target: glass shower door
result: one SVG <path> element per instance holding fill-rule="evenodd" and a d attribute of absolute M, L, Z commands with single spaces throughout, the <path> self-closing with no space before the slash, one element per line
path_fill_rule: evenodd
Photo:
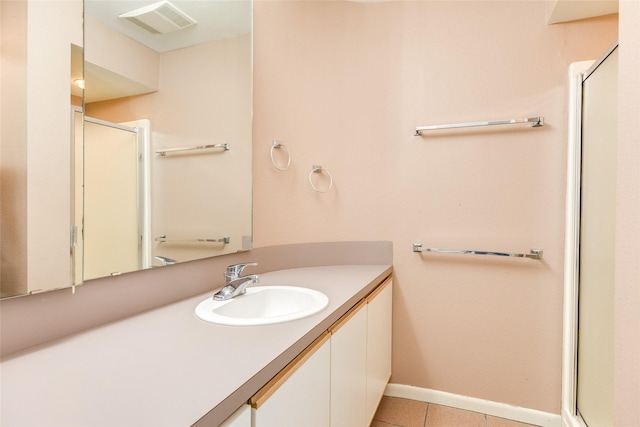
<path fill-rule="evenodd" d="M 614 342 L 613 332 L 615 241 L 617 109 L 617 48 L 594 69 L 583 82 L 582 121 L 582 155 L 580 193 L 580 220 L 577 382 L 577 410 L 589 427 L 604 427 L 613 425 L 613 360 Z"/>

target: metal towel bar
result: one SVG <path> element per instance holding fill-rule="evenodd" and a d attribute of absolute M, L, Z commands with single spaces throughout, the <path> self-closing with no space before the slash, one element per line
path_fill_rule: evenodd
<path fill-rule="evenodd" d="M 212 238 L 204 238 L 182 239 L 170 239 L 165 235 L 161 235 L 157 237 L 156 236 L 155 241 L 161 243 L 167 242 L 165 243 L 222 243 L 226 244 L 230 243 L 230 237 Z"/>
<path fill-rule="evenodd" d="M 469 250 L 448 249 L 436 248 L 423 248 L 422 244 L 418 243 L 413 245 L 413 252 L 434 252 L 447 253 L 462 254 L 483 255 L 487 255 L 509 257 L 516 257 L 536 259 L 538 260 L 542 259 L 543 251 L 542 249 L 530 249 L 530 253 L 526 254 L 522 253 L 513 253 L 489 251 Z"/>
<path fill-rule="evenodd" d="M 415 129 L 415 136 L 422 135 L 422 131 L 431 130 L 441 130 L 483 126 L 516 124 L 527 123 L 531 123 L 533 127 L 539 127 L 544 125 L 544 119 L 541 115 L 536 117 L 533 117 L 521 119 L 511 119 L 490 121 L 474 122 L 460 123 L 437 125 L 432 125 L 417 127 Z"/>
<path fill-rule="evenodd" d="M 230 144 L 227 143 L 223 144 L 217 144 L 203 145 L 188 147 L 172 148 L 161 150 L 156 151 L 156 154 L 159 154 L 161 156 L 166 156 L 167 153 L 172 153 L 186 151 L 197 150 L 217 148 L 222 148 L 227 152 L 230 148 Z"/>

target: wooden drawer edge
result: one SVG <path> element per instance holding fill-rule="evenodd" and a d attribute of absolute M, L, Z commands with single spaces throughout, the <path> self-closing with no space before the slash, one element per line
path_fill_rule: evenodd
<path fill-rule="evenodd" d="M 339 319 L 328 329 L 329 333 L 334 334 L 343 326 L 361 309 L 366 306 L 367 302 L 366 298 L 360 301 Z"/>
<path fill-rule="evenodd" d="M 392 278 L 390 275 L 388 278 L 383 281 L 383 283 L 382 283 L 369 293 L 365 298 L 369 303 L 372 300 L 382 292 L 386 287 L 392 283 Z"/>
<path fill-rule="evenodd" d="M 321 335 L 295 358 L 283 369 L 255 394 L 248 400 L 251 407 L 257 409 L 272 395 L 273 395 L 284 382 L 315 353 L 330 337 L 330 333 L 326 331 Z"/>

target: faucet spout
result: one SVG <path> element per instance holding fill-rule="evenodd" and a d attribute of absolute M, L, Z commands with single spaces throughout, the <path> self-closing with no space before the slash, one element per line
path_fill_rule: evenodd
<path fill-rule="evenodd" d="M 246 289 L 248 285 L 254 283 L 258 283 L 259 279 L 258 275 L 254 274 L 252 275 L 244 276 L 237 279 L 231 281 L 213 296 L 214 300 L 227 300 L 246 293 Z"/>
<path fill-rule="evenodd" d="M 249 284 L 259 282 L 259 276 L 255 274 L 244 276 L 240 276 L 243 269 L 248 266 L 258 264 L 252 263 L 248 263 L 246 264 L 239 264 L 231 266 L 227 268 L 227 273 L 225 273 L 226 285 L 213 296 L 213 299 L 218 300 L 227 300 L 246 293 L 246 289 Z"/>

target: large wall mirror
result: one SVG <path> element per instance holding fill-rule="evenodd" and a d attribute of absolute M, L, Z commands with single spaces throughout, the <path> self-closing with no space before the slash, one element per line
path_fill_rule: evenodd
<path fill-rule="evenodd" d="M 5 213 L 5 188 L 5 128 L 3 124 L 2 179 L 2 297 L 25 294 L 82 283 L 86 280 L 250 249 L 252 241 L 251 192 L 252 102 L 252 3 L 248 0 L 174 0 L 168 1 L 68 0 L 51 2 L 3 2 L 3 108 L 5 103 L 4 3 L 80 5 L 79 25 L 84 7 L 84 29 L 77 41 L 61 40 L 67 51 L 64 83 L 65 101 L 56 100 L 56 108 L 66 111 L 62 122 L 67 134 L 45 130 L 40 141 L 32 141 L 31 132 L 25 132 L 24 175 L 39 167 L 32 160 L 32 153 L 37 152 L 36 160 L 47 164 L 47 173 L 40 179 L 45 188 L 26 188 L 23 206 Z M 51 28 L 49 22 L 37 30 L 50 38 Z M 40 74 L 56 67 L 42 59 Z M 48 115 L 53 105 L 42 102 L 41 115 Z M 21 256 L 12 254 L 15 242 L 25 249 Z M 16 226 L 24 239 L 11 242 Z M 33 201 L 41 209 L 31 223 Z M 27 270 L 17 275 L 12 271 L 23 264 Z M 18 219 L 23 213 L 29 221 L 25 225 Z M 55 157 L 52 141 L 60 142 Z M 59 177 L 55 188 L 47 181 Z M 31 64 L 26 64 L 22 71 L 31 71 Z M 61 15 L 58 9 L 47 18 Z M 84 82 L 84 90 L 75 86 Z"/>

